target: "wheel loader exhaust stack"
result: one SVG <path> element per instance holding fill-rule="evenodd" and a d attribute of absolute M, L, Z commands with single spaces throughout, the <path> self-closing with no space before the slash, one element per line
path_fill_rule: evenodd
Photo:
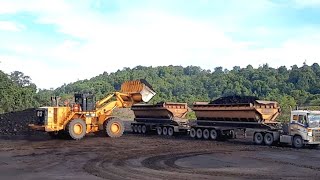
<path fill-rule="evenodd" d="M 115 108 L 127 108 L 137 103 L 146 102 L 150 101 L 155 94 L 156 94 L 151 85 L 145 79 L 139 79 L 141 80 L 127 81 L 122 84 L 119 92 L 114 92 L 99 101 L 95 102 L 95 98 L 94 95 L 82 94 L 75 94 L 75 103 L 72 107 L 66 106 L 68 107 L 40 107 L 37 111 L 38 123 L 28 125 L 33 129 L 48 132 L 53 137 L 70 137 L 77 140 L 83 138 L 85 134 L 91 132 L 95 133 L 99 131 L 105 132 L 107 136 L 114 137 L 120 137 L 124 131 L 124 126 L 122 121 L 118 118 L 112 117 L 112 113 Z"/>

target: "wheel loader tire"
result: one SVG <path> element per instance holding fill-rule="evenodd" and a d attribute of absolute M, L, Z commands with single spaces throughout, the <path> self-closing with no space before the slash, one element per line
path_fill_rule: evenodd
<path fill-rule="evenodd" d="M 86 126 L 85 122 L 81 119 L 74 119 L 70 121 L 67 126 L 67 130 L 66 130 L 68 134 L 72 139 L 79 140 L 83 138 L 85 136 L 86 132 Z"/>
<path fill-rule="evenodd" d="M 105 127 L 107 136 L 114 138 L 119 137 L 121 137 L 123 135 L 124 131 L 124 125 L 122 121 L 120 119 L 116 118 L 110 118 L 106 121 L 106 125 Z"/>

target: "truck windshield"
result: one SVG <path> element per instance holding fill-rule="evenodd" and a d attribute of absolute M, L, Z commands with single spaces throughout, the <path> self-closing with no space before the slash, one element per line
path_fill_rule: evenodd
<path fill-rule="evenodd" d="M 309 127 L 313 128 L 316 127 L 320 127 L 320 114 L 309 114 L 308 118 L 309 116 Z"/>

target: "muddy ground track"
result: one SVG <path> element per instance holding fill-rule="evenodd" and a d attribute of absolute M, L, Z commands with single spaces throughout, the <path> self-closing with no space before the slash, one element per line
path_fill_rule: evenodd
<path fill-rule="evenodd" d="M 53 140 L 51 139 L 37 140 L 8 141 L 5 146 L 0 145 L 0 151 L 5 151 L 13 154 L 12 158 L 23 165 L 20 169 L 27 172 L 41 172 L 49 169 L 53 169 L 59 172 L 64 169 L 71 171 L 85 173 L 106 179 L 210 179 L 214 178 L 218 179 L 222 177 L 232 179 L 277 179 L 281 178 L 290 179 L 303 179 L 311 176 L 307 173 L 300 173 L 292 174 L 285 172 L 279 173 L 275 173 L 251 171 L 249 166 L 239 171 L 243 159 L 245 163 L 251 163 L 266 164 L 270 167 L 276 167 L 288 169 L 300 169 L 300 171 L 312 172 L 312 177 L 320 175 L 320 170 L 319 159 L 314 159 L 314 154 L 318 152 L 318 149 L 307 149 L 299 150 L 287 147 L 276 147 L 256 146 L 247 141 L 222 141 L 196 140 L 186 137 L 159 137 L 155 135 L 148 136 L 131 134 L 126 134 L 120 138 L 92 137 L 87 137 L 81 141 L 63 140 Z M 216 163 L 216 167 L 206 167 L 202 168 L 186 166 L 181 164 L 185 159 L 201 157 L 201 156 L 208 157 L 214 156 L 210 163 Z M 266 151 L 266 154 L 280 154 L 284 151 L 288 152 L 290 156 L 300 156 L 316 162 L 311 164 L 298 161 L 293 161 L 257 155 L 261 151 Z M 230 163 L 229 157 L 235 158 L 235 163 Z M 313 154 L 309 156 L 309 151 Z"/>

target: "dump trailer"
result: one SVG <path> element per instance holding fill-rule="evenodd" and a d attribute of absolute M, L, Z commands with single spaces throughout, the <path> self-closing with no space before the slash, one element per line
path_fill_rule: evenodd
<path fill-rule="evenodd" d="M 223 97 L 209 103 L 199 102 L 194 103 L 192 109 L 195 113 L 197 118 L 192 125 L 190 123 L 190 136 L 193 138 L 213 139 L 214 140 L 222 138 L 236 138 L 236 130 L 242 129 L 243 131 L 249 130 L 253 131 L 253 140 L 255 144 L 260 144 L 271 145 L 275 143 L 286 143 L 298 148 L 307 145 L 318 146 L 320 143 L 320 112 L 314 111 L 309 111 L 295 110 L 291 112 L 290 123 L 281 123 L 276 121 L 280 113 L 280 107 L 278 103 L 274 101 L 267 101 L 261 100 L 251 97 Z"/>
<path fill-rule="evenodd" d="M 157 132 L 158 135 L 165 135 L 172 136 L 176 133 L 184 132 L 186 133 L 189 129 L 188 121 L 185 117 L 188 111 L 187 103 L 160 102 L 154 105 L 146 104 L 137 104 L 131 107 L 135 115 L 134 122 L 130 124 L 134 133 L 138 133 L 145 134 L 149 132 Z"/>
<path fill-rule="evenodd" d="M 70 137 L 77 140 L 83 138 L 85 134 L 93 132 L 93 133 L 104 132 L 107 136 L 114 137 L 120 137 L 124 131 L 124 126 L 121 120 L 112 116 L 112 113 L 115 108 L 126 108 L 130 107 L 134 104 L 143 102 L 147 102 L 156 94 L 150 84 L 143 79 L 132 81 L 127 81 L 122 84 L 120 92 L 115 92 L 111 93 L 107 96 L 99 101 L 95 102 L 95 96 L 91 94 L 74 94 L 74 104 L 63 107 L 59 107 L 57 102 L 56 106 L 48 107 L 40 107 L 37 111 L 37 115 L 38 119 L 36 124 L 30 124 L 29 127 L 35 130 L 48 132 L 53 138 L 61 138 Z M 55 100 L 59 100 L 56 97 Z"/>

